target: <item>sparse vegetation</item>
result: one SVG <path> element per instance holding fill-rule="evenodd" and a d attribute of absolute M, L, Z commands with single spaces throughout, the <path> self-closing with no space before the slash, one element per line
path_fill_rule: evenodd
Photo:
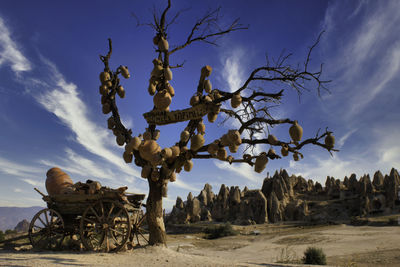
<path fill-rule="evenodd" d="M 326 261 L 326 256 L 324 252 L 323 252 L 321 248 L 312 247 L 308 247 L 304 253 L 303 262 L 305 264 L 325 265 L 327 264 Z"/>
<path fill-rule="evenodd" d="M 219 226 L 211 226 L 206 228 L 205 231 L 206 235 L 205 238 L 208 239 L 215 239 L 227 236 L 231 236 L 236 235 L 239 233 L 237 231 L 233 229 L 232 225 L 229 223 L 224 224 Z"/>

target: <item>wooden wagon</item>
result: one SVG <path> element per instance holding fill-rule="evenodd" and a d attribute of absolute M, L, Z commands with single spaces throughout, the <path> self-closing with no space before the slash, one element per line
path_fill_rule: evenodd
<path fill-rule="evenodd" d="M 94 251 L 116 252 L 127 246 L 131 247 L 145 245 L 148 243 L 148 234 L 145 223 L 145 215 L 142 202 L 145 197 L 145 194 L 134 194 L 126 193 L 122 190 L 105 188 L 94 194 L 66 194 L 49 196 L 45 195 L 35 188 L 42 196 L 48 207 L 38 212 L 33 218 L 30 224 L 28 235 L 33 248 L 40 249 L 60 249 L 67 239 L 74 240 L 82 243 L 87 250 Z"/>

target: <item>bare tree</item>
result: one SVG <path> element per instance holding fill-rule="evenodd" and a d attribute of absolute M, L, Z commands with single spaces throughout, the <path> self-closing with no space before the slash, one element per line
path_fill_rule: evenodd
<path fill-rule="evenodd" d="M 268 92 L 262 87 L 253 90 L 252 85 L 256 82 L 264 84 L 273 83 L 292 88 L 299 94 L 311 84 L 320 92 L 328 81 L 321 80 L 322 66 L 316 71 L 309 71 L 309 64 L 312 50 L 318 44 L 321 34 L 310 48 L 304 64 L 293 67 L 287 63 L 290 53 L 271 63 L 266 57 L 266 64 L 253 70 L 242 86 L 233 92 L 212 88 L 210 80 L 206 79 L 212 72 L 212 67 L 206 66 L 201 69 L 199 82 L 190 101 L 191 107 L 182 110 L 170 111 L 169 106 L 175 93 L 170 81 L 173 79 L 171 69 L 184 65 L 169 66 L 170 56 L 196 42 L 203 42 L 214 45 L 219 37 L 237 30 L 248 29 L 236 20 L 224 28 L 219 25 L 219 8 L 208 12 L 195 23 L 184 42 L 170 49 L 166 30 L 178 16 L 173 17 L 170 23 L 166 23 L 166 16 L 172 2 L 168 0 L 168 5 L 159 18 L 154 11 L 154 22 L 150 24 L 157 32 L 153 40 L 157 56 L 153 61 L 154 67 L 150 76 L 148 91 L 150 95 L 154 95 L 154 108 L 143 115 L 149 125 L 146 131 L 139 136 L 132 136 L 132 130 L 125 127 L 121 122 L 115 98 L 116 93 L 123 99 L 126 90 L 120 85 L 119 75 L 129 79 L 129 72 L 126 66 L 120 66 L 113 72 L 108 64 L 112 53 L 112 43 L 110 38 L 108 54 L 100 57 L 105 67 L 100 76 L 101 83 L 100 90 L 104 114 L 113 113 L 108 120 L 108 128 L 112 130 L 119 146 L 125 145 L 124 159 L 128 164 L 134 160 L 136 165 L 142 168 L 141 176 L 149 182 L 149 190 L 146 209 L 150 235 L 149 244 L 166 244 L 166 234 L 163 219 L 162 196 L 166 197 L 167 183 L 176 181 L 176 174 L 183 170 L 190 171 L 193 165 L 192 159 L 209 159 L 216 158 L 231 164 L 244 163 L 254 167 L 255 172 L 263 172 L 268 161 L 282 158 L 272 147 L 279 147 L 282 157 L 291 153 L 296 161 L 303 157 L 300 151 L 305 145 L 311 144 L 320 146 L 330 152 L 338 150 L 333 149 L 334 138 L 327 129 L 322 133 L 317 132 L 314 138 L 310 138 L 302 141 L 302 128 L 296 121 L 288 118 L 276 119 L 270 114 L 270 108 L 280 104 L 284 89 L 277 92 Z M 204 139 L 205 129 L 203 117 L 207 116 L 209 122 L 214 122 L 219 114 L 226 120 L 233 119 L 240 123 L 239 129 L 230 130 L 221 137 L 207 144 Z M 160 134 L 157 126 L 183 121 L 188 121 L 186 128 L 182 130 L 176 144 L 162 149 L 156 142 Z M 289 131 L 292 140 L 283 141 L 268 133 L 270 128 L 282 124 L 292 125 Z M 252 148 L 264 144 L 271 145 L 269 151 L 256 155 Z M 240 156 L 228 155 L 226 146 L 232 154 L 236 154 L 240 145 L 245 146 L 244 154 Z M 325 137 L 324 143 L 320 141 Z M 225 102 L 229 103 L 221 106 Z"/>

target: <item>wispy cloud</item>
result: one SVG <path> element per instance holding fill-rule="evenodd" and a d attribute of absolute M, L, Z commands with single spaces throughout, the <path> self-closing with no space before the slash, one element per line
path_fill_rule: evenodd
<path fill-rule="evenodd" d="M 28 71 L 32 69 L 31 64 L 27 58 L 22 54 L 17 45 L 11 38 L 11 34 L 10 31 L 5 24 L 4 20 L 0 16 L 0 66 L 4 64 L 10 64 L 13 71 L 17 73 L 24 71 Z"/>
<path fill-rule="evenodd" d="M 187 190 L 195 191 L 199 190 L 198 189 L 192 186 L 187 183 L 183 182 L 179 174 L 177 174 L 177 178 L 175 182 L 169 183 L 169 186 L 175 187 Z"/>
<path fill-rule="evenodd" d="M 35 175 L 42 174 L 43 170 L 37 167 L 27 166 L 29 165 L 14 162 L 9 160 L 2 157 L 0 157 L 0 173 L 11 175 L 19 177 L 25 177 L 28 175 Z"/>
<path fill-rule="evenodd" d="M 242 163 L 238 164 L 229 164 L 228 162 L 215 160 L 214 163 L 216 167 L 225 171 L 232 172 L 236 174 L 253 182 L 258 182 L 264 178 L 266 174 L 257 174 L 252 167 L 247 164 Z"/>

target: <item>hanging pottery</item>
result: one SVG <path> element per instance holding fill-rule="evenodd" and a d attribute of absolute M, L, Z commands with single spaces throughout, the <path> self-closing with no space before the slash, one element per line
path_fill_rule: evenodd
<path fill-rule="evenodd" d="M 109 72 L 101 72 L 100 75 L 100 80 L 102 84 L 106 83 L 107 81 L 111 79 L 110 76 Z"/>
<path fill-rule="evenodd" d="M 108 103 L 108 100 L 106 96 L 104 95 L 102 95 L 101 99 L 101 103 L 102 105 L 106 103 L 107 101 Z"/>
<path fill-rule="evenodd" d="M 159 40 L 158 45 L 159 50 L 164 52 L 165 51 L 169 50 L 169 44 L 167 40 L 162 36 L 161 36 Z"/>
<path fill-rule="evenodd" d="M 221 138 L 221 145 L 224 146 L 228 146 L 232 143 L 231 142 L 229 138 L 228 134 L 224 134 Z"/>
<path fill-rule="evenodd" d="M 160 152 L 153 154 L 150 160 L 151 164 L 154 166 L 156 166 L 162 164 L 162 159 L 163 159 Z"/>
<path fill-rule="evenodd" d="M 213 91 L 212 89 L 212 93 L 214 100 L 216 100 L 222 97 L 222 95 L 220 94 L 218 89 L 214 89 Z"/>
<path fill-rule="evenodd" d="M 149 83 L 148 89 L 148 93 L 152 96 L 155 94 L 156 90 L 156 85 L 153 83 Z"/>
<path fill-rule="evenodd" d="M 153 37 L 153 43 L 154 45 L 158 45 L 158 44 L 160 40 L 160 36 L 158 35 L 157 35 Z"/>
<path fill-rule="evenodd" d="M 208 65 L 204 66 L 201 70 L 201 74 L 202 76 L 207 77 L 211 75 L 212 71 L 212 67 Z"/>
<path fill-rule="evenodd" d="M 124 78 L 127 79 L 130 77 L 130 74 L 127 66 L 120 66 L 121 73 Z"/>
<path fill-rule="evenodd" d="M 267 155 L 271 157 L 276 156 L 276 153 L 274 149 L 270 148 L 267 154 Z"/>
<path fill-rule="evenodd" d="M 164 78 L 168 81 L 172 80 L 173 74 L 172 76 L 172 72 L 169 67 L 168 67 L 164 69 Z"/>
<path fill-rule="evenodd" d="M 335 138 L 332 134 L 331 136 L 331 132 L 330 134 L 329 132 L 325 138 L 325 145 L 330 149 L 332 149 L 334 146 L 335 142 Z"/>
<path fill-rule="evenodd" d="M 218 151 L 219 147 L 216 143 L 211 143 L 210 145 L 209 143 L 207 150 L 210 155 L 215 156 L 216 156 Z"/>
<path fill-rule="evenodd" d="M 161 156 L 165 159 L 171 158 L 172 156 L 172 152 L 171 148 L 164 148 L 161 152 Z"/>
<path fill-rule="evenodd" d="M 174 172 L 172 172 L 169 177 L 169 181 L 171 182 L 175 182 L 176 180 L 176 173 Z"/>
<path fill-rule="evenodd" d="M 237 130 L 229 130 L 227 136 L 228 134 L 229 143 L 231 144 L 240 145 L 242 142 L 240 134 L 241 133 Z"/>
<path fill-rule="evenodd" d="M 141 157 L 146 160 L 149 161 L 151 161 L 153 155 L 159 152 L 161 152 L 161 149 L 157 142 L 153 140 L 145 140 L 139 147 L 139 152 Z"/>
<path fill-rule="evenodd" d="M 117 88 L 117 94 L 118 94 L 120 98 L 124 98 L 125 96 L 125 91 L 124 89 L 120 84 Z"/>
<path fill-rule="evenodd" d="M 225 148 L 224 147 L 220 147 L 217 152 L 217 158 L 221 160 L 225 160 L 227 157 L 227 152 Z"/>
<path fill-rule="evenodd" d="M 234 94 L 231 99 L 231 104 L 232 108 L 236 108 L 239 107 L 242 102 L 242 97 L 240 96 L 240 92 L 239 94 Z"/>
<path fill-rule="evenodd" d="M 186 172 L 190 172 L 191 171 L 193 166 L 193 162 L 190 160 L 186 160 L 184 164 L 184 169 Z"/>
<path fill-rule="evenodd" d="M 113 116 L 111 116 L 107 121 L 108 129 L 111 129 L 115 127 L 116 125 L 115 121 Z"/>
<path fill-rule="evenodd" d="M 185 130 L 181 132 L 180 137 L 180 141 L 183 142 L 187 142 L 189 139 L 190 135 L 189 131 Z"/>
<path fill-rule="evenodd" d="M 205 130 L 206 128 L 204 123 L 203 122 L 199 122 L 197 126 L 197 131 L 199 134 L 203 134 L 203 135 L 205 134 Z"/>
<path fill-rule="evenodd" d="M 287 155 L 288 157 L 289 149 L 288 151 L 288 146 L 286 144 L 282 144 L 281 152 L 282 156 L 286 157 Z"/>
<path fill-rule="evenodd" d="M 295 161 L 299 161 L 299 156 L 297 152 L 296 151 L 293 155 L 294 162 Z"/>
<path fill-rule="evenodd" d="M 131 152 L 125 151 L 123 154 L 123 158 L 126 163 L 131 163 L 133 159 L 133 153 Z"/>
<path fill-rule="evenodd" d="M 211 81 L 209 80 L 205 80 L 204 83 L 204 89 L 206 93 L 211 93 L 212 87 Z"/>
<path fill-rule="evenodd" d="M 163 111 L 167 109 L 171 103 L 171 97 L 169 93 L 165 89 L 156 93 L 156 94 L 153 99 L 154 104 L 157 109 L 161 111 Z"/>
<path fill-rule="evenodd" d="M 206 103 L 211 103 L 212 101 L 211 97 L 209 95 L 205 95 L 203 98 L 203 102 Z"/>
<path fill-rule="evenodd" d="M 301 140 L 303 132 L 303 129 L 298 123 L 296 119 L 291 127 L 290 126 L 289 133 L 290 135 L 292 140 L 295 142 L 299 142 Z"/>
<path fill-rule="evenodd" d="M 235 144 L 231 144 L 230 146 L 229 144 L 229 151 L 232 153 L 236 153 L 239 147 L 239 146 Z"/>
<path fill-rule="evenodd" d="M 172 97 L 176 96 L 175 95 L 175 91 L 171 84 L 167 82 L 167 84 L 166 82 L 167 87 L 166 89 L 171 96 Z"/>
<path fill-rule="evenodd" d="M 102 107 L 102 110 L 103 114 L 107 114 L 111 112 L 110 104 L 108 103 L 104 103 Z"/>
<path fill-rule="evenodd" d="M 268 162 L 268 158 L 266 153 L 264 152 L 262 152 L 256 159 L 254 167 L 254 169 L 257 173 L 261 173 L 265 168 Z"/>
<path fill-rule="evenodd" d="M 116 141 L 119 146 L 120 146 L 124 145 L 125 141 L 125 139 L 124 135 L 120 134 L 116 136 Z"/>
<path fill-rule="evenodd" d="M 209 112 L 207 115 L 208 121 L 211 123 L 215 122 L 218 116 L 219 115 L 212 112 Z"/>
<path fill-rule="evenodd" d="M 107 95 L 109 91 L 108 92 L 108 88 L 107 86 L 103 84 L 103 86 L 102 84 L 99 88 L 99 93 L 102 95 Z"/>
<path fill-rule="evenodd" d="M 197 94 L 193 96 L 192 96 L 190 100 L 190 105 L 193 106 L 197 105 L 199 103 L 200 99 L 198 95 Z"/>
<path fill-rule="evenodd" d="M 163 67 L 160 65 L 154 65 L 154 67 L 151 73 L 151 76 L 154 77 L 159 78 L 163 72 Z"/>
<path fill-rule="evenodd" d="M 141 143 L 141 139 L 140 138 L 135 136 L 135 137 L 132 138 L 129 143 L 128 143 L 130 147 L 134 150 L 138 150 Z"/>
<path fill-rule="evenodd" d="M 160 136 L 160 130 L 154 130 L 152 135 L 152 139 L 154 140 L 158 140 Z"/>
<path fill-rule="evenodd" d="M 178 157 L 180 153 L 180 149 L 179 146 L 176 145 L 171 147 L 172 154 L 172 158 L 174 158 Z"/>
<path fill-rule="evenodd" d="M 267 139 L 269 144 L 273 145 L 277 145 L 278 144 L 278 140 L 274 135 L 270 134 L 269 134 Z"/>
<path fill-rule="evenodd" d="M 152 139 L 152 135 L 151 135 L 150 131 L 147 131 L 143 133 L 143 139 L 146 140 L 151 140 Z"/>
<path fill-rule="evenodd" d="M 202 136 L 204 135 L 198 134 L 193 136 L 192 135 L 191 142 L 191 150 L 196 151 L 204 145 L 205 141 L 204 137 Z"/>
<path fill-rule="evenodd" d="M 149 177 L 151 173 L 151 167 L 150 165 L 147 165 L 143 166 L 141 173 L 141 177 L 146 179 L 149 178 Z"/>

